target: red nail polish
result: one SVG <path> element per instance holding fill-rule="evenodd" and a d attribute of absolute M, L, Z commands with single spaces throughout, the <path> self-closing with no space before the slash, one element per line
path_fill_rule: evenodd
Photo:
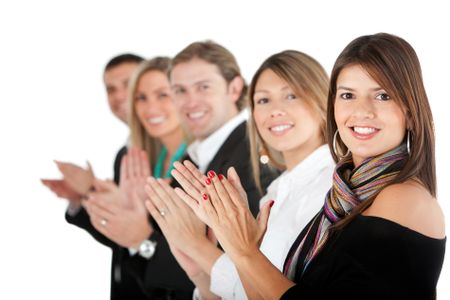
<path fill-rule="evenodd" d="M 202 197 L 205 201 L 208 200 L 208 196 L 205 192 L 204 194 L 203 192 Z"/>
<path fill-rule="evenodd" d="M 223 180 L 224 178 L 225 177 L 221 174 L 218 175 L 219 180 Z"/>
<path fill-rule="evenodd" d="M 270 204 L 269 204 L 271 208 L 273 206 L 275 201 L 273 200 L 271 200 Z"/>
<path fill-rule="evenodd" d="M 215 177 L 216 175 L 216 173 L 215 172 L 211 170 L 212 171 L 210 171 L 207 173 L 209 178 L 211 178 L 211 179 Z"/>
<path fill-rule="evenodd" d="M 206 178 L 205 183 L 207 184 L 205 185 L 210 185 L 211 183 L 211 179 L 210 178 Z"/>

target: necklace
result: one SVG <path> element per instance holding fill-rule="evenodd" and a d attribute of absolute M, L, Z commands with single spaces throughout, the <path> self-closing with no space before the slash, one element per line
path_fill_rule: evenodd
<path fill-rule="evenodd" d="M 170 172 L 172 171 L 174 162 L 180 160 L 184 154 L 187 147 L 187 143 L 182 143 L 178 148 L 175 153 L 171 158 L 169 163 L 169 167 L 165 175 L 164 174 L 164 178 L 170 178 L 172 177 Z M 156 178 L 162 178 L 162 174 L 164 162 L 168 153 L 167 147 L 163 146 L 157 160 L 157 162 L 154 168 L 153 175 Z"/>

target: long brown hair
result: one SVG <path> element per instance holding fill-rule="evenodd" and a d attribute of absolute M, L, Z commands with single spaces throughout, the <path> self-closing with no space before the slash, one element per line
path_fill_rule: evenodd
<path fill-rule="evenodd" d="M 319 116 L 320 120 L 321 136 L 324 144 L 325 143 L 326 107 L 326 103 L 329 79 L 327 74 L 323 67 L 312 57 L 304 53 L 293 50 L 287 50 L 271 56 L 265 60 L 256 72 L 253 77 L 249 87 L 249 105 L 252 116 L 247 124 L 248 128 L 250 143 L 250 149 L 253 174 L 257 186 L 261 192 L 260 175 L 260 168 L 259 159 L 261 150 L 268 156 L 271 166 L 281 169 L 286 168 L 281 153 L 270 147 L 262 138 L 256 127 L 253 115 L 254 107 L 253 97 L 258 79 L 265 70 L 270 69 L 281 78 L 286 81 L 293 90 L 295 94 L 307 103 L 313 112 Z"/>
<path fill-rule="evenodd" d="M 402 38 L 386 33 L 378 33 L 378 34 L 362 36 L 352 41 L 342 52 L 337 59 L 331 74 L 327 114 L 327 135 L 329 147 L 336 163 L 339 159 L 333 149 L 333 136 L 337 129 L 334 113 L 334 104 L 336 96 L 336 87 L 338 76 L 343 69 L 352 65 L 360 65 L 393 99 L 399 103 L 405 113 L 407 124 L 411 139 L 409 156 L 404 167 L 391 184 L 404 182 L 410 179 L 417 180 L 429 191 L 432 196 L 436 197 L 435 142 L 433 118 L 424 86 L 420 64 L 417 56 L 411 45 Z M 351 214 L 353 215 L 359 213 L 371 205 L 377 195 L 366 201 Z M 345 153 L 348 149 L 339 138 L 337 142 L 339 148 Z"/>

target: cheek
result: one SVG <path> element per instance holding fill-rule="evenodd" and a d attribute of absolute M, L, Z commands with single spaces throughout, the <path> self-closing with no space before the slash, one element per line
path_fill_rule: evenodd
<path fill-rule="evenodd" d="M 340 128 L 344 125 L 347 118 L 346 110 L 340 105 L 339 104 L 335 104 L 334 107 L 334 115 L 335 121 L 338 127 L 339 128 Z"/>
<path fill-rule="evenodd" d="M 265 118 L 265 114 L 262 110 L 256 109 L 253 112 L 253 116 L 254 122 L 258 131 L 260 132 L 262 131 L 264 126 L 263 126 Z"/>
<path fill-rule="evenodd" d="M 135 110 L 135 112 L 138 118 L 142 121 L 143 117 L 143 116 L 145 113 L 146 108 L 145 104 L 140 102 L 136 102 L 134 106 Z"/>

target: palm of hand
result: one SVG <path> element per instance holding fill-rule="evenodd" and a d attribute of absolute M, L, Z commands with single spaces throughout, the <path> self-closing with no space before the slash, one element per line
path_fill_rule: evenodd
<path fill-rule="evenodd" d="M 95 177 L 91 167 L 88 161 L 88 168 L 86 169 L 83 168 L 71 163 L 60 162 L 56 162 L 58 168 L 63 175 L 65 181 L 68 187 L 69 187 L 74 191 L 84 196 L 91 188 L 93 184 Z"/>

